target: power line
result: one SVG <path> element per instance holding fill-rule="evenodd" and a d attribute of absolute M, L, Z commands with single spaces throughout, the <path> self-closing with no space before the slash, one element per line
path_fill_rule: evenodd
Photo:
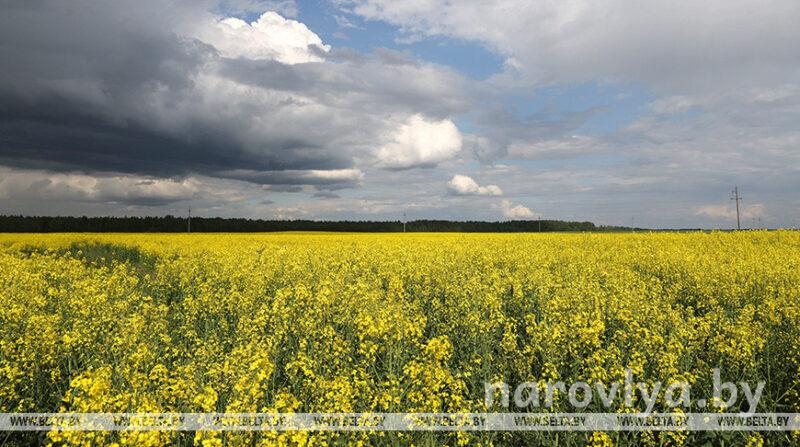
<path fill-rule="evenodd" d="M 739 206 L 742 199 L 739 195 L 738 190 L 738 186 L 735 186 L 734 190 L 732 191 L 733 197 L 731 197 L 731 200 L 735 200 L 736 204 L 737 227 L 737 231 L 741 229 L 740 224 L 740 206 Z"/>

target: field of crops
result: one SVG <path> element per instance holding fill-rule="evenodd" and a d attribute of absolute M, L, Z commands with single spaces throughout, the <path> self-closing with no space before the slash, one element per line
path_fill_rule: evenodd
<path fill-rule="evenodd" d="M 766 381 L 758 411 L 800 412 L 800 234 L 793 232 L 719 233 L 483 235 L 477 234 L 384 234 L 0 235 L 0 412 L 68 411 L 85 412 L 476 412 L 524 410 L 484 407 L 484 382 L 516 383 L 547 380 L 621 382 L 628 367 L 638 381 L 686 381 L 694 393 L 711 395 L 712 368 L 719 367 L 731 381 Z M 737 433 L 356 433 L 290 432 L 279 433 L 53 432 L 46 434 L 13 434 L 7 442 L 51 442 L 55 444 L 186 445 L 693 445 L 707 442 L 728 445 L 781 443 L 798 439 L 791 433 L 759 434 Z M 570 411 L 568 403 L 557 397 L 552 408 L 530 411 Z M 596 401 L 584 411 L 606 411 Z M 711 402 L 711 411 L 734 411 Z M 660 401 L 655 409 L 671 411 Z M 610 411 L 634 411 L 620 406 Z"/>

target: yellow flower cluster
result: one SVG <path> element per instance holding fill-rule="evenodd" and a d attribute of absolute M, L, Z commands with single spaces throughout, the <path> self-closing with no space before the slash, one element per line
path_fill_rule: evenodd
<path fill-rule="evenodd" d="M 111 234 L 0 235 L 0 412 L 464 412 L 515 411 L 484 407 L 484 383 L 502 381 L 512 385 L 548 381 L 623 383 L 628 368 L 636 381 L 689 382 L 693 397 L 711 397 L 712 368 L 720 367 L 727 381 L 767 382 L 758 411 L 800 412 L 800 233 L 784 232 L 611 234 L 193 234 L 189 235 Z M 689 445 L 709 440 L 709 434 L 675 433 L 297 433 L 51 432 L 47 438 L 53 445 L 523 445 Z M 553 408 L 517 409 L 521 411 L 571 411 L 565 395 L 557 393 Z M 585 411 L 626 411 L 621 398 L 608 410 L 596 398 Z M 743 434 L 732 442 L 758 446 L 762 437 Z M 712 404 L 712 409 L 689 408 L 685 411 L 737 411 Z M 662 396 L 655 410 L 670 411 Z"/>

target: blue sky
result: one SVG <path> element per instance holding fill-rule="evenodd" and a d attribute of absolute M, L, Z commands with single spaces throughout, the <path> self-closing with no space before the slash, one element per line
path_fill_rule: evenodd
<path fill-rule="evenodd" d="M 643 1 L 635 9 L 623 0 L 552 2 L 523 0 L 439 2 L 412 0 L 219 0 L 93 4 L 87 0 L 69 6 L 45 2 L 16 5 L 0 19 L 0 40 L 14 43 L 0 51 L 6 73 L 0 80 L 0 129 L 0 204 L 7 212 L 29 214 L 143 215 L 182 214 L 190 205 L 196 215 L 320 219 L 397 219 L 401 217 L 497 220 L 550 218 L 587 220 L 616 226 L 729 228 L 736 220 L 728 192 L 737 184 L 743 193 L 743 223 L 773 227 L 799 225 L 800 57 L 798 53 L 800 6 L 792 0 L 740 2 Z"/>
<path fill-rule="evenodd" d="M 504 57 L 490 50 L 480 43 L 441 36 L 410 40 L 401 38 L 401 31 L 396 27 L 381 21 L 366 20 L 356 15 L 349 14 L 324 1 L 298 2 L 298 19 L 310 27 L 327 42 L 340 47 L 349 47 L 367 53 L 377 48 L 388 48 L 404 52 L 409 52 L 416 58 L 447 66 L 459 71 L 472 78 L 482 80 L 502 71 Z"/>

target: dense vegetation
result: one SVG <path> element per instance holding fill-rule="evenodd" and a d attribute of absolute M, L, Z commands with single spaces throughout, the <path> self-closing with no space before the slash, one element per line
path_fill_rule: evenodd
<path fill-rule="evenodd" d="M 484 407 L 484 381 L 514 384 L 548 381 L 622 383 L 627 367 L 637 381 L 688 382 L 693 398 L 712 396 L 712 368 L 722 368 L 724 380 L 767 382 L 758 412 L 800 412 L 800 233 L 779 232 L 603 234 L 212 234 L 0 235 L 0 412 L 60 411 L 91 412 L 440 412 L 509 411 Z M 788 433 L 657 432 L 514 433 L 136 432 L 14 433 L 6 441 L 19 444 L 168 446 L 373 445 L 407 446 L 474 445 L 658 446 L 703 445 L 784 445 L 799 439 Z M 707 407 L 693 406 L 685 411 L 736 412 L 746 408 L 742 399 L 730 405 L 711 400 Z M 628 411 L 618 394 L 612 409 L 593 399 L 585 412 Z M 550 411 L 571 411 L 563 394 Z M 658 412 L 670 409 L 662 393 L 654 406 Z M 549 411 L 531 407 L 515 411 Z"/>
<path fill-rule="evenodd" d="M 188 228 L 188 219 L 184 217 L 177 217 L 169 216 L 131 217 L 10 216 L 0 216 L 0 232 L 38 232 L 42 233 L 61 232 L 186 232 Z M 403 232 L 403 223 L 399 221 L 325 221 L 303 220 L 270 220 L 235 218 L 210 218 L 192 217 L 191 222 L 191 232 L 265 232 L 288 231 L 331 231 L 354 232 Z M 415 220 L 406 223 L 406 232 L 548 232 L 614 230 L 624 230 L 620 227 L 599 227 L 590 222 L 576 222 L 553 220 L 506 221 L 501 222 L 428 220 Z"/>

